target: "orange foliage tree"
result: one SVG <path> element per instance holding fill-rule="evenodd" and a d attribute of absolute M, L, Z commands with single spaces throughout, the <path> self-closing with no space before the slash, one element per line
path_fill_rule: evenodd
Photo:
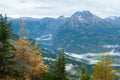
<path fill-rule="evenodd" d="M 40 52 L 41 52 L 41 49 L 39 47 L 37 42 L 36 41 L 34 45 L 32 45 L 32 44 L 28 39 L 24 38 L 24 32 L 25 34 L 24 29 L 24 22 L 22 21 L 21 36 L 21 38 L 18 38 L 20 39 L 16 41 L 14 45 L 16 49 L 15 53 L 16 51 L 15 61 L 16 59 L 17 63 L 16 67 L 22 70 L 22 71 L 27 79 L 28 80 L 32 79 L 33 80 L 36 78 L 38 78 L 38 75 L 41 73 L 45 72 L 49 72 L 49 67 L 46 65 L 45 65 Z"/>

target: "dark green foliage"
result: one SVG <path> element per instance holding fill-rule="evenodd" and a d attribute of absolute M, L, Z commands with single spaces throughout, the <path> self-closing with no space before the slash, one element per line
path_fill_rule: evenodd
<path fill-rule="evenodd" d="M 56 61 L 55 62 L 55 66 L 54 64 L 55 68 L 55 72 L 56 78 L 54 79 L 59 80 L 67 80 L 66 75 L 65 67 L 66 63 L 66 59 L 64 54 L 64 50 L 63 49 L 61 53 L 59 53 L 59 55 Z"/>
<path fill-rule="evenodd" d="M 50 73 L 40 73 L 39 80 L 56 80 L 55 77 L 56 76 Z"/>
<path fill-rule="evenodd" d="M 10 34 L 12 33 L 11 30 L 12 32 L 11 23 L 9 22 L 7 22 L 7 18 L 5 14 L 5 16 L 2 16 L 0 13 L 0 78 L 6 78 L 6 76 L 14 77 L 13 76 L 17 77 L 21 75 L 17 75 L 15 74 L 19 72 L 19 71 L 14 69 L 15 67 L 15 62 L 13 58 L 14 58 L 14 54 L 13 51 L 15 50 L 13 46 L 13 45 L 10 44 L 10 40 L 12 35 Z"/>
<path fill-rule="evenodd" d="M 80 71 L 80 80 L 90 80 L 90 76 L 88 70 L 84 67 L 82 67 Z"/>

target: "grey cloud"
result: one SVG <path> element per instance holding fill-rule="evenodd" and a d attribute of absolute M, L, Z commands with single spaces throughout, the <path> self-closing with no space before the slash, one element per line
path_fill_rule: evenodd
<path fill-rule="evenodd" d="M 99 0 L 9 0 L 12 3 L 6 2 L 8 3 L 4 2 L 7 1 L 7 0 L 3 1 L 0 1 L 0 6 L 1 4 L 0 11 L 5 12 L 8 14 L 16 15 L 29 16 L 59 16 L 61 15 L 68 16 L 72 15 L 75 11 L 88 10 L 89 10 L 95 14 L 101 17 L 106 17 L 112 15 L 120 15 L 120 1 L 118 0 L 101 0 L 103 1 Z M 27 8 L 23 8 L 19 7 L 19 3 L 20 4 L 26 4 L 26 3 L 30 5 L 25 7 Z M 36 3 L 32 6 L 29 6 L 32 4 L 30 3 Z M 14 5 L 14 4 L 18 4 L 18 5 L 12 6 L 11 3 Z"/>
<path fill-rule="evenodd" d="M 10 7 L 11 6 L 7 5 L 0 3 L 0 8 L 2 8 L 6 9 Z"/>
<path fill-rule="evenodd" d="M 41 6 L 43 7 L 39 6 L 35 6 L 37 7 L 34 7 L 34 9 L 39 9 L 37 10 L 46 9 L 44 10 L 48 9 L 47 10 L 53 9 L 57 9 L 55 7 L 47 6 Z"/>
<path fill-rule="evenodd" d="M 20 3 L 26 3 L 26 0 L 20 0 Z"/>

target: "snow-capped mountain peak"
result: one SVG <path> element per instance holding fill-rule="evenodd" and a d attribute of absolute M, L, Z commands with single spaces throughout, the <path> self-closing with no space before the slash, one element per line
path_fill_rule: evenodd
<path fill-rule="evenodd" d="M 78 11 L 74 13 L 73 16 L 80 16 L 80 15 L 84 17 L 92 16 L 93 14 L 89 11 Z"/>
<path fill-rule="evenodd" d="M 75 12 L 71 17 L 71 21 L 72 19 L 71 23 L 73 20 L 73 23 L 77 23 L 75 22 L 82 24 L 87 24 L 94 25 L 98 25 L 100 23 L 104 23 L 104 20 L 101 18 L 93 14 L 89 11 L 77 11 L 79 12 Z"/>

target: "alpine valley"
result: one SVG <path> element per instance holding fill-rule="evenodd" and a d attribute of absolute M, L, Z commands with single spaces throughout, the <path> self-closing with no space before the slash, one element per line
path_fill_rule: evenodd
<path fill-rule="evenodd" d="M 65 55 L 66 55 L 68 59 L 67 59 L 69 64 L 68 65 L 69 67 L 74 65 L 76 66 L 85 64 L 85 65 L 89 66 L 93 65 L 99 60 L 99 56 L 103 53 L 106 53 L 112 56 L 116 62 L 113 66 L 120 67 L 120 23 L 120 17 L 113 17 L 101 18 L 93 14 L 89 11 L 77 11 L 79 12 L 75 12 L 71 17 L 67 17 L 61 16 L 57 18 L 51 18 L 47 17 L 43 18 L 33 18 L 27 17 L 13 18 L 9 18 L 9 21 L 13 21 L 12 22 L 13 31 L 17 34 L 15 35 L 20 35 L 20 26 L 22 19 L 25 23 L 25 32 L 26 32 L 24 36 L 34 41 L 35 40 L 37 40 L 38 41 L 40 46 L 42 49 L 42 54 L 47 63 L 55 60 L 60 49 L 64 48 L 65 50 Z"/>

